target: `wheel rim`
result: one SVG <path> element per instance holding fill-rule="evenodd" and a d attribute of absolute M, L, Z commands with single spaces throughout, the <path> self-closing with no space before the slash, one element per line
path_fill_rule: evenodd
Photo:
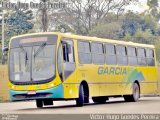
<path fill-rule="evenodd" d="M 82 85 L 82 98 L 84 102 L 85 96 L 84 89 Z"/>
<path fill-rule="evenodd" d="M 133 93 L 135 101 L 137 101 L 139 98 L 139 87 L 136 85 L 134 89 L 134 95 Z"/>

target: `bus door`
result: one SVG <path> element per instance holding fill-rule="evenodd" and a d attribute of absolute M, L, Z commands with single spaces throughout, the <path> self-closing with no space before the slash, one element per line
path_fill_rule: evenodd
<path fill-rule="evenodd" d="M 61 51 L 62 57 L 62 68 L 63 68 L 62 72 L 62 76 L 61 77 L 63 78 L 61 78 L 64 84 L 64 90 L 65 88 L 64 93 L 65 97 L 68 98 L 72 97 L 77 93 L 73 93 L 77 90 L 75 90 L 76 88 L 75 84 L 77 77 L 76 79 L 75 64 L 74 49 L 74 42 L 72 40 L 64 39 L 61 41 L 61 45 L 62 53 Z"/>

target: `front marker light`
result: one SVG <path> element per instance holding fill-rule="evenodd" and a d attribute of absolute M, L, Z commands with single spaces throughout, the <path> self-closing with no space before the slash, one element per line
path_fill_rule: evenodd
<path fill-rule="evenodd" d="M 54 87 L 54 84 L 52 82 L 51 87 Z"/>
<path fill-rule="evenodd" d="M 12 86 L 12 89 L 16 88 L 14 87 L 16 86 Z"/>

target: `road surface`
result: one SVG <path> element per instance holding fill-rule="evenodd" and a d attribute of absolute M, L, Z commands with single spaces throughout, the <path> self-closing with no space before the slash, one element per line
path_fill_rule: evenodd
<path fill-rule="evenodd" d="M 108 114 L 112 113 L 117 114 L 115 113 L 130 114 L 128 113 L 137 114 L 145 114 L 150 113 L 148 114 L 156 113 L 160 114 L 160 97 L 143 97 L 137 102 L 124 102 L 124 99 L 122 98 L 113 98 L 104 104 L 97 104 L 93 103 L 91 99 L 89 104 L 82 106 L 84 107 L 76 107 L 75 105 L 75 101 L 56 101 L 54 102 L 54 106 L 48 106 L 44 108 L 36 108 L 35 101 L 19 102 L 1 103 L 0 104 L 0 114 L 8 113 L 13 114 L 95 114 L 93 113 L 97 114 L 99 113 L 104 114 Z"/>

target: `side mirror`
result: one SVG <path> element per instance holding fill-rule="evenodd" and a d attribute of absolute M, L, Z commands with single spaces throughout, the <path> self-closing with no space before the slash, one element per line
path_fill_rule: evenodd
<path fill-rule="evenodd" d="M 8 59 L 8 48 L 4 48 L 2 54 L 2 63 L 3 65 L 7 63 Z"/>

